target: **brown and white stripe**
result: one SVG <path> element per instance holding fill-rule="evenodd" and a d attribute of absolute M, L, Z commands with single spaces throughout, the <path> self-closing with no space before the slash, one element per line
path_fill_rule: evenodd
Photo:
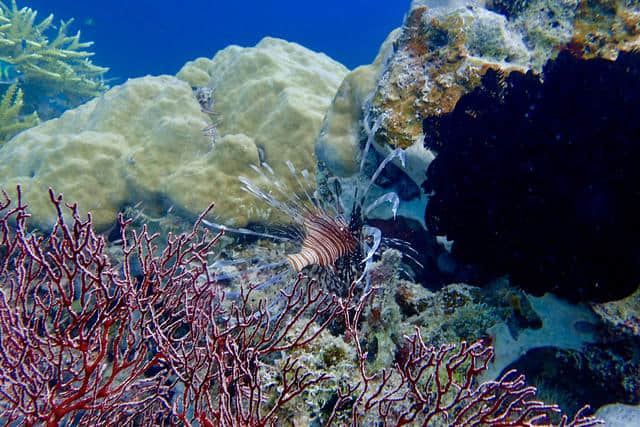
<path fill-rule="evenodd" d="M 334 265 L 337 259 L 356 250 L 358 242 L 349 230 L 348 225 L 341 220 L 317 213 L 306 213 L 303 224 L 304 234 L 301 251 L 291 255 L 287 255 L 287 258 L 295 270 L 299 272 L 306 266 L 315 265 L 325 267 Z"/>

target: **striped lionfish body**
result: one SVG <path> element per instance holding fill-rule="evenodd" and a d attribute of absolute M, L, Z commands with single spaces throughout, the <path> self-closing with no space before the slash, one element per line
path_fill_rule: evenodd
<path fill-rule="evenodd" d="M 303 224 L 303 237 L 301 250 L 295 254 L 285 256 L 297 272 L 302 271 L 307 266 L 318 265 L 322 267 L 333 267 L 338 259 L 353 253 L 357 250 L 359 242 L 356 239 L 346 223 L 340 218 L 335 218 L 319 213 L 310 213 L 305 216 Z"/>
<path fill-rule="evenodd" d="M 293 244 L 298 248 L 296 252 L 283 254 L 277 259 L 269 259 L 265 256 L 260 255 L 244 259 L 223 260 L 212 265 L 211 269 L 235 268 L 244 261 L 252 266 L 244 270 L 239 269 L 231 273 L 216 273 L 220 281 L 242 276 L 246 278 L 248 273 L 263 276 L 267 274 L 268 279 L 257 286 L 262 289 L 277 283 L 285 283 L 307 268 L 320 268 L 322 275 L 328 275 L 330 282 L 332 277 L 340 282 L 363 279 L 372 263 L 374 255 L 385 241 L 394 239 L 383 239 L 379 229 L 365 225 L 365 216 L 374 209 L 384 203 L 391 203 L 394 217 L 399 203 L 398 196 L 392 192 L 384 194 L 365 206 L 365 196 L 382 169 L 395 157 L 399 157 L 404 166 L 404 153 L 398 149 L 385 158 L 371 178 L 361 186 L 357 186 L 353 199 L 346 201 L 354 206 L 346 210 L 339 194 L 334 193 L 331 201 L 320 200 L 315 194 L 315 185 L 306 169 L 298 173 L 290 161 L 285 162 L 299 188 L 296 192 L 281 184 L 277 176 L 268 164 L 262 162 L 261 167 L 252 167 L 259 176 L 262 183 L 271 183 L 271 191 L 264 190 L 247 177 L 239 177 L 245 190 L 283 214 L 293 222 L 293 228 L 285 227 L 283 232 L 259 232 L 243 228 L 234 228 L 203 221 L 207 225 L 234 233 L 253 236 Z M 254 262 L 256 258 L 261 258 L 258 262 Z"/>

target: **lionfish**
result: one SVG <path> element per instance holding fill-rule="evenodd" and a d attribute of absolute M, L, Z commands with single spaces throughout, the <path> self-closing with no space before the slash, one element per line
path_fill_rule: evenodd
<path fill-rule="evenodd" d="M 366 224 L 366 218 L 375 209 L 385 203 L 391 204 L 391 211 L 395 220 L 400 200 L 396 192 L 388 192 L 368 202 L 367 197 L 373 184 L 388 164 L 397 158 L 405 168 L 406 156 L 402 149 L 393 150 L 379 165 L 370 178 L 364 178 L 365 159 L 370 149 L 373 138 L 381 123 L 381 116 L 371 129 L 365 121 L 365 130 L 368 135 L 360 163 L 360 172 L 350 186 L 351 194 L 342 194 L 339 178 L 333 177 L 327 181 L 330 197 L 320 198 L 309 173 L 306 169 L 298 172 L 292 162 L 287 159 L 286 164 L 294 183 L 300 191 L 293 191 L 281 183 L 273 169 L 265 161 L 259 166 L 251 165 L 252 169 L 266 182 L 271 182 L 273 191 L 269 192 L 262 189 L 247 177 L 239 176 L 243 189 L 291 219 L 293 225 L 281 228 L 275 227 L 265 233 L 245 228 L 235 228 L 204 221 L 210 227 L 233 233 L 284 242 L 296 248 L 287 253 L 278 254 L 275 260 L 267 263 L 265 254 L 258 254 L 254 257 L 215 261 L 211 266 L 219 280 L 229 280 L 252 273 L 266 273 L 270 277 L 258 285 L 258 289 L 264 289 L 276 283 L 289 283 L 300 273 L 304 271 L 315 276 L 320 276 L 337 291 L 346 289 L 353 280 L 365 282 L 365 289 L 369 286 L 368 273 L 374 260 L 374 256 L 382 247 L 393 247 L 403 249 L 403 253 L 420 265 L 410 252 L 415 252 L 408 243 L 397 239 L 383 238 L 380 229 Z M 249 264 L 248 268 L 229 273 L 223 272 L 226 267 L 236 267 L 242 264 Z"/>

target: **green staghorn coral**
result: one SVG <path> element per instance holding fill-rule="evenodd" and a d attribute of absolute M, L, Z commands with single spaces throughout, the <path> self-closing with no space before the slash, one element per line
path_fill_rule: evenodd
<path fill-rule="evenodd" d="M 12 0 L 10 7 L 0 1 L 0 61 L 10 64 L 21 74 L 22 86 L 29 101 L 37 103 L 38 97 L 50 97 L 62 94 L 70 99 L 72 103 L 78 103 L 101 93 L 106 87 L 102 78 L 108 69 L 94 65 L 89 59 L 94 53 L 84 50 L 91 46 L 94 42 L 81 42 L 79 30 L 73 37 L 66 34 L 73 20 L 61 21 L 55 33 L 52 14 L 36 24 L 37 11 L 28 7 L 18 8 L 16 1 Z"/>
<path fill-rule="evenodd" d="M 17 83 L 13 83 L 7 90 L 0 101 L 0 144 L 7 140 L 20 131 L 36 125 L 40 121 L 36 112 L 26 116 L 21 116 L 20 113 L 23 106 L 23 91 L 18 87 Z"/>

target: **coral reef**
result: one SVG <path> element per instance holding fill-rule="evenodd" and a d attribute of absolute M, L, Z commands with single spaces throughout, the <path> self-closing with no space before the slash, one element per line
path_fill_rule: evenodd
<path fill-rule="evenodd" d="M 393 369 L 371 370 L 367 367 L 368 354 L 362 345 L 358 325 L 365 309 L 365 305 L 358 305 L 354 311 L 344 310 L 344 322 L 347 335 L 353 340 L 358 357 L 359 381 L 354 385 L 345 385 L 340 391 L 328 424 L 333 421 L 342 409 L 356 426 L 361 418 L 364 424 L 370 424 L 373 420 L 382 421 L 383 425 L 420 423 L 426 425 L 495 425 L 508 424 L 519 425 L 554 424 L 552 414 L 559 409 L 554 405 L 549 405 L 529 399 L 536 394 L 535 388 L 524 387 L 524 377 L 517 375 L 516 371 L 508 371 L 495 380 L 482 383 L 475 387 L 472 379 L 485 371 L 493 356 L 492 351 L 479 342 L 469 345 L 463 341 L 459 346 L 447 345 L 436 348 L 426 344 L 418 330 L 397 347 Z M 586 407 L 582 407 L 570 422 L 566 414 L 559 418 L 559 426 L 602 424 L 597 418 L 584 416 Z M 370 290 L 361 300 L 367 299 L 375 290 Z"/>
<path fill-rule="evenodd" d="M 573 419 L 557 415 L 559 407 L 535 401 L 536 387 L 526 386 L 523 376 L 511 370 L 495 381 L 475 382 L 492 358 L 492 348 L 480 343 L 429 347 L 417 331 L 401 343 L 392 368 L 372 373 L 360 343 L 360 320 L 374 289 L 356 295 L 356 281 L 342 298 L 324 290 L 316 280 L 301 275 L 274 300 L 252 300 L 253 285 L 242 286 L 238 296 L 226 295 L 209 264 L 218 238 L 198 231 L 206 210 L 188 232 L 168 236 L 161 251 L 157 246 L 158 234 L 151 235 L 144 224 L 141 231 L 127 230 L 132 221 L 119 216 L 119 230 L 122 258 L 116 264 L 107 253 L 106 239 L 93 230 L 91 215 L 81 219 L 77 204 L 66 204 L 72 221 L 65 220 L 63 198 L 48 190 L 56 215 L 55 225 L 49 234 L 35 233 L 27 227 L 28 212 L 18 186 L 15 203 L 5 193 L 0 205 L 0 320 L 2 347 L 0 354 L 0 414 L 8 423 L 62 425 L 142 424 L 167 425 L 273 425 L 305 408 L 309 415 L 328 424 L 350 420 L 352 425 L 369 424 L 372 416 L 388 424 L 453 420 L 454 424 L 510 423 L 532 425 L 554 421 L 561 426 L 592 426 L 600 423 L 580 408 Z M 333 379 L 325 370 L 351 364 L 352 381 L 346 382 L 327 399 Z M 343 324 L 342 342 L 323 334 L 337 321 Z M 321 358 L 307 356 L 319 342 L 334 344 L 322 348 Z"/>
<path fill-rule="evenodd" d="M 593 310 L 609 327 L 618 332 L 632 335 L 633 336 L 640 337 L 640 288 L 627 297 L 620 300 L 596 304 L 592 304 Z"/>
<path fill-rule="evenodd" d="M 93 54 L 85 49 L 91 46 L 93 42 L 80 42 L 80 31 L 72 36 L 66 34 L 72 20 L 61 22 L 53 38 L 48 35 L 52 28 L 53 14 L 36 24 L 37 12 L 28 7 L 18 8 L 16 0 L 12 0 L 10 7 L 0 1 L 0 60 L 13 65 L 20 72 L 29 104 L 36 104 L 39 98 L 49 98 L 61 93 L 76 100 L 75 105 L 88 98 L 100 94 L 105 88 L 102 77 L 109 69 L 93 65 L 89 59 Z"/>
<path fill-rule="evenodd" d="M 380 143 L 398 147 L 408 147 L 419 141 L 422 135 L 421 121 L 424 117 L 438 115 L 451 111 L 460 97 L 480 83 L 480 77 L 490 68 L 507 74 L 512 71 L 540 70 L 545 62 L 565 47 L 585 57 L 599 57 L 615 59 L 618 51 L 632 51 L 640 42 L 640 8 L 637 3 L 615 0 L 573 1 L 538 0 L 506 1 L 499 0 L 462 2 L 450 1 L 417 0 L 413 2 L 395 51 L 378 84 L 374 99 L 374 118 L 383 114 L 384 119 L 380 129 Z"/>
<path fill-rule="evenodd" d="M 369 138 L 369 130 L 375 133 L 372 145 L 383 158 L 390 148 L 406 148 L 407 167 L 402 173 L 419 185 L 424 178 L 423 173 L 435 154 L 423 148 L 422 138 L 432 130 L 423 128 L 423 119 L 449 113 L 461 97 L 474 89 L 488 70 L 496 70 L 506 75 L 513 71 L 525 72 L 529 70 L 540 71 L 547 60 L 566 48 L 581 56 L 595 56 L 614 59 L 618 52 L 633 49 L 639 42 L 637 21 L 640 13 L 637 2 L 626 2 L 615 0 L 600 0 L 579 2 L 572 0 L 481 1 L 415 0 L 402 27 L 389 35 L 373 64 L 356 69 L 346 78 L 325 118 L 322 130 L 316 142 L 316 152 L 319 161 L 320 181 L 348 177 L 356 173 L 362 146 Z M 423 197 L 401 198 L 399 216 L 422 222 L 422 213 L 427 199 Z"/>
<path fill-rule="evenodd" d="M 150 235 L 145 225 L 140 232 L 127 230 L 131 220 L 119 217 L 122 258 L 116 265 L 106 252 L 106 238 L 95 233 L 90 217 L 81 219 L 76 203 L 68 205 L 72 221 L 64 220 L 62 197 L 48 191 L 57 219 L 51 234 L 40 235 L 27 228 L 28 213 L 18 186 L 15 204 L 5 194 L 0 206 L 0 326 L 2 343 L 0 380 L 3 384 L 0 401 L 0 416 L 9 423 L 64 425 L 71 422 L 87 425 L 139 423 L 169 425 L 178 422 L 229 425 L 272 425 L 284 405 L 308 388 L 329 378 L 327 374 L 303 371 L 296 359 L 282 354 L 312 342 L 345 309 L 354 309 L 347 299 L 341 301 L 301 276 L 278 300 L 267 305 L 266 301 L 250 302 L 251 285 L 244 288 L 239 298 L 228 300 L 209 269 L 208 260 L 219 237 L 199 232 L 202 214 L 190 232 L 168 237 L 161 251 L 156 245 L 158 234 Z M 271 371 L 280 390 L 263 381 Z"/>
<path fill-rule="evenodd" d="M 288 189 L 295 190 L 295 182 L 291 179 L 284 161 L 289 159 L 298 170 L 306 169 L 313 175 L 316 169 L 316 161 L 313 155 L 313 143 L 320 129 L 322 119 L 340 83 L 348 71 L 345 67 L 323 54 L 314 52 L 297 44 L 266 36 L 255 47 L 230 46 L 220 51 L 211 59 L 199 58 L 186 64 L 176 75 L 195 87 L 205 86 L 213 89 L 215 96 L 215 111 L 221 118 L 217 128 L 219 135 L 243 135 L 252 140 L 260 155 L 260 161 L 269 163 Z M 232 215 L 238 218 L 237 225 L 263 220 L 256 215 L 245 220 L 240 215 Z M 237 170 L 237 175 L 249 175 L 245 168 Z M 269 187 L 269 182 L 262 182 L 264 186 Z"/>
<path fill-rule="evenodd" d="M 426 146 L 439 153 L 428 168 L 425 190 L 431 194 L 424 217 L 431 231 L 453 240 L 452 255 L 465 262 L 477 264 L 490 275 L 509 274 L 513 283 L 537 295 L 550 291 L 574 300 L 610 301 L 630 294 L 637 288 L 640 275 L 637 218 L 640 206 L 636 184 L 640 178 L 636 165 L 640 156 L 635 140 L 640 131 L 634 118 L 639 98 L 640 54 L 621 52 L 616 61 L 602 59 L 582 60 L 565 51 L 544 67 L 544 84 L 531 71 L 526 74 L 513 72 L 507 77 L 489 71 L 478 88 L 461 99 L 451 113 L 425 120 Z"/>
<path fill-rule="evenodd" d="M 391 33 L 373 64 L 356 69 L 346 78 L 325 118 L 322 131 L 316 142 L 319 169 L 324 178 L 350 176 L 357 172 L 361 144 L 369 138 L 365 129 L 375 129 L 374 147 L 384 158 L 390 146 L 406 148 L 408 166 L 403 173 L 419 185 L 423 179 L 423 171 L 433 159 L 433 153 L 424 149 L 421 143 L 424 133 L 422 123 L 424 118 L 444 114 L 452 110 L 462 95 L 474 90 L 487 70 L 497 70 L 506 74 L 512 71 L 541 70 L 544 63 L 566 47 L 578 54 L 614 58 L 618 51 L 631 49 L 638 44 L 637 20 L 640 15 L 637 3 L 605 0 L 583 2 L 546 0 L 469 2 L 449 1 L 415 0 L 402 28 Z M 402 199 L 399 215 L 422 222 L 421 215 L 416 215 L 427 203 L 424 197 Z"/>
<path fill-rule="evenodd" d="M 529 68 L 529 54 L 520 37 L 512 32 L 506 19 L 501 15 L 488 11 L 472 2 L 468 6 L 454 2 L 446 3 L 439 7 L 417 6 L 412 9 L 406 19 L 402 33 L 398 40 L 398 47 L 382 74 L 373 97 L 373 118 L 383 117 L 378 138 L 381 144 L 388 144 L 394 147 L 407 148 L 422 138 L 422 117 L 446 113 L 454 107 L 460 96 L 474 88 L 489 67 L 504 70 Z"/>
<path fill-rule="evenodd" d="M 93 214 L 94 227 L 103 229 L 116 222 L 117 213 L 128 201 L 137 202 L 147 200 L 166 189 L 167 183 L 162 178 L 170 181 L 184 163 L 195 162 L 211 151 L 210 143 L 202 131 L 210 122 L 193 95 L 191 88 L 180 80 L 165 76 L 134 79 L 75 109 L 67 111 L 62 117 L 44 122 L 19 134 L 0 148 L 0 159 L 7 166 L 0 170 L 0 188 L 9 189 L 21 182 L 34 221 L 48 227 L 54 219 L 46 193 L 48 186 L 54 186 L 68 197 L 72 197 Z M 235 165 L 247 159 L 258 159 L 255 151 L 243 157 L 237 156 Z M 155 214 L 169 207 L 168 203 L 158 209 L 148 208 L 150 214 Z"/>
<path fill-rule="evenodd" d="M 212 117 L 195 97 L 189 84 L 174 77 L 165 76 L 134 79 L 63 115 L 24 132 L 5 144 L 0 151 L 0 162 L 9 167 L 0 169 L 0 188 L 11 188 L 22 182 L 35 222 L 48 225 L 53 219 L 46 198 L 42 196 L 48 186 L 54 186 L 79 202 L 82 207 L 93 212 L 95 226 L 102 230 L 115 222 L 117 212 L 128 204 L 144 201 L 149 214 L 157 216 L 172 206 L 182 215 L 195 217 L 216 194 L 218 207 L 212 220 L 242 225 L 270 220 L 271 211 L 257 205 L 254 198 L 243 191 L 237 176 L 250 173 L 250 166 L 272 158 L 288 158 L 300 169 L 314 170 L 313 140 L 320 126 L 322 116 L 346 69 L 323 55 L 281 40 L 267 38 L 254 48 L 230 47 L 218 53 L 215 59 L 204 61 L 212 67 L 215 104 L 215 138 L 203 131 L 212 127 Z M 273 165 L 282 177 L 288 177 L 283 161 Z M 215 194 L 222 187 L 226 191 Z"/>
<path fill-rule="evenodd" d="M 614 60 L 619 51 L 630 51 L 640 47 L 640 5 L 636 2 L 632 2 L 621 0 L 592 0 L 578 2 L 574 23 L 574 32 L 568 47 L 576 54 L 586 58 L 600 57 Z"/>
<path fill-rule="evenodd" d="M 382 66 L 392 51 L 394 44 L 401 31 L 397 29 L 391 32 L 380 48 L 378 53 L 372 64 L 360 66 L 347 74 L 338 89 L 324 117 L 320 131 L 315 143 L 315 154 L 320 168 L 327 168 L 332 175 L 341 177 L 350 176 L 358 172 L 361 152 L 360 142 L 362 138 L 361 129 L 364 116 L 363 106 L 374 89 Z"/>
<path fill-rule="evenodd" d="M 551 295 L 527 296 L 518 285 L 540 294 L 550 290 L 578 299 L 610 299 L 630 292 L 633 286 L 604 268 L 614 256 L 630 265 L 638 256 L 628 245 L 637 239 L 633 208 L 616 223 L 604 221 L 609 208 L 636 207 L 635 175 L 627 175 L 638 153 L 631 141 L 638 132 L 633 126 L 638 73 L 629 53 L 617 53 L 636 45 L 635 2 L 558 0 L 484 1 L 416 0 L 402 28 L 390 33 L 372 64 L 350 71 L 324 55 L 278 39 L 266 38 L 253 48 L 231 46 L 208 58 L 188 62 L 177 75 L 134 79 L 61 116 L 20 134 L 0 147 L 0 188 L 22 187 L 14 204 L 0 197 L 0 373 L 19 371 L 1 378 L 0 417 L 17 423 L 199 425 L 491 425 L 495 424 L 589 426 L 599 422 L 586 414 L 583 404 L 638 401 L 637 300 L 593 306 L 610 323 L 602 327 L 586 306 L 568 303 Z M 57 75 L 65 64 L 97 85 L 101 74 L 87 72 L 89 44 L 67 35 L 68 21 L 50 39 L 52 16 L 37 24 L 35 12 L 14 3 L 1 7 L 0 30 L 41 32 L 40 44 L 6 42 L 23 61 L 12 64 L 24 82 L 55 84 L 27 66 L 40 47 L 59 52 L 43 55 Z M 596 68 L 625 88 L 595 102 L 581 92 Z M 22 121 L 19 110 L 26 92 L 14 85 L 0 103 L 0 121 Z M 540 71 L 545 61 L 566 46 L 576 58 L 606 57 L 584 73 L 565 54 L 544 69 L 546 90 L 531 70 Z M 576 91 L 566 93 L 556 64 L 570 65 Z M 577 106 L 534 98 L 546 92 L 577 100 Z M 584 214 L 577 222 L 554 204 L 559 199 Z M 575 376 L 586 378 L 583 389 L 562 395 Z M 48 186 L 81 203 L 67 208 Z M 589 104 L 616 110 L 627 119 L 589 109 Z M 555 179 L 527 179 L 552 166 Z M 501 138 L 499 142 L 471 140 L 486 131 Z M 546 127 L 532 124 L 546 115 L 561 118 Z M 200 225 L 224 230 L 225 235 L 210 236 Z M 606 25 L 624 29 L 620 37 L 606 34 Z M 497 228 L 508 215 L 517 216 L 506 230 Z M 522 195 L 524 202 L 503 202 L 501 196 Z M 575 190 L 573 179 L 587 176 L 591 180 Z M 550 146 L 565 153 L 557 159 L 544 150 Z M 534 373 L 534 382 L 525 383 L 521 370 Z M 550 401 L 577 414 L 572 420 Z M 430 164 L 426 190 L 432 199 L 420 187 Z M 27 217 L 33 222 L 48 233 L 27 227 Z M 548 229 L 531 228 L 540 217 Z M 577 244 L 581 254 L 563 253 Z M 614 74 L 621 63 L 628 73 Z"/>
<path fill-rule="evenodd" d="M 23 106 L 23 91 L 19 88 L 17 82 L 8 87 L 0 102 L 0 144 L 9 139 L 17 133 L 25 129 L 35 126 L 39 121 L 37 113 L 33 113 L 24 117 L 20 114 Z"/>
<path fill-rule="evenodd" d="M 577 411 L 586 400 L 595 407 L 602 407 L 607 404 L 618 403 L 639 405 L 640 393 L 638 341 L 633 342 L 597 344 L 590 344 L 581 351 L 566 350 L 550 347 L 541 347 L 531 350 L 507 368 L 527 373 L 528 381 L 541 386 L 540 396 L 543 400 L 557 402 L 568 412 Z M 580 387 L 575 387 L 575 378 L 580 378 Z"/>

